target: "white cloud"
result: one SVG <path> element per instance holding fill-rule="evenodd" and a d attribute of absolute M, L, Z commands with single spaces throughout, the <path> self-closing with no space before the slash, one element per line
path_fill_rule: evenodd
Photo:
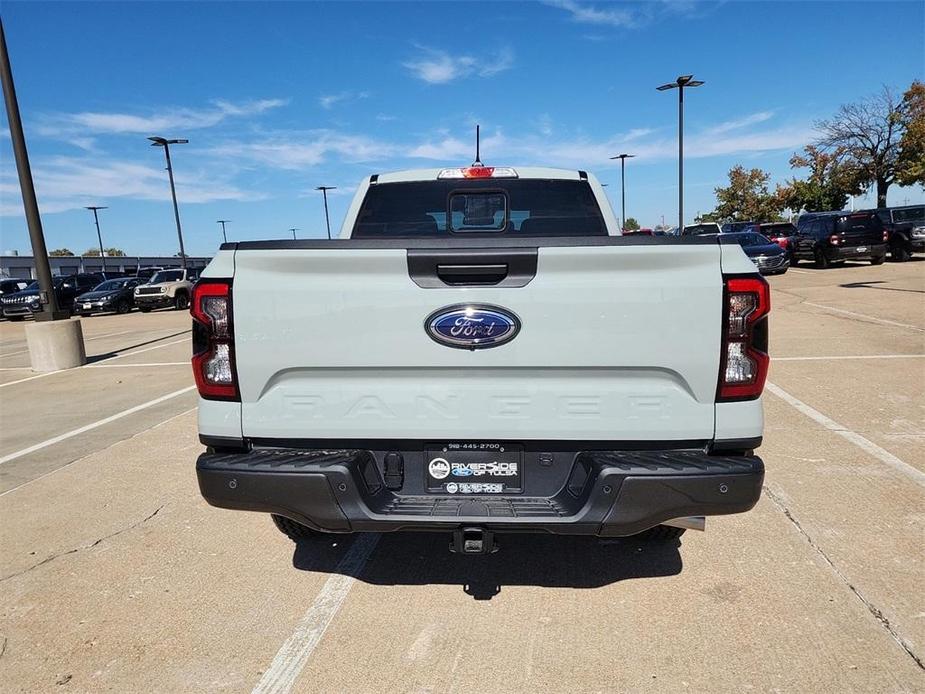
<path fill-rule="evenodd" d="M 32 170 L 40 209 L 44 213 L 52 213 L 81 208 L 86 205 L 117 198 L 170 201 L 169 185 L 161 162 L 149 165 L 117 160 L 109 161 L 70 157 L 57 157 L 50 159 L 37 161 Z M 197 172 L 178 172 L 176 176 L 177 197 L 181 204 L 202 203 L 218 200 L 256 200 L 264 196 L 245 191 L 217 176 L 212 172 L 201 171 Z M 22 208 L 18 185 L 11 176 L 0 183 L 0 215 L 21 215 Z"/>
<path fill-rule="evenodd" d="M 333 94 L 319 96 L 319 103 L 324 109 L 329 110 L 339 103 L 359 100 L 368 98 L 371 95 L 366 91 L 357 92 L 348 90 Z"/>
<path fill-rule="evenodd" d="M 743 128 L 770 120 L 774 114 L 770 111 L 759 112 L 737 119 L 722 123 L 710 129 L 711 132 L 719 134 L 734 130 Z"/>
<path fill-rule="evenodd" d="M 92 133 L 123 134 L 148 134 L 176 130 L 191 130 L 212 127 L 231 117 L 254 116 L 289 103 L 282 99 L 264 99 L 239 103 L 217 100 L 208 108 L 172 108 L 144 115 L 124 113 L 84 112 L 73 114 L 60 114 L 49 118 L 36 128 L 39 134 L 53 137 Z"/>
<path fill-rule="evenodd" d="M 545 4 L 564 10 L 570 13 L 572 20 L 579 23 L 617 27 L 634 27 L 637 23 L 637 16 L 630 9 L 614 8 L 600 9 L 593 5 L 577 2 L 573 0 L 547 0 Z"/>
<path fill-rule="evenodd" d="M 422 53 L 416 58 L 403 63 L 413 76 L 431 84 L 443 84 L 458 79 L 475 75 L 482 77 L 489 77 L 511 68 L 513 64 L 513 53 L 507 48 L 482 58 L 466 54 L 453 55 L 441 50 L 419 47 Z"/>
<path fill-rule="evenodd" d="M 210 149 L 210 154 L 226 158 L 231 157 L 279 169 L 296 170 L 321 164 L 332 155 L 338 155 L 343 162 L 356 163 L 380 160 L 394 155 L 398 150 L 396 145 L 380 141 L 364 135 L 355 135 L 329 130 L 314 130 L 316 131 L 279 133 L 269 138 L 254 143 L 233 143 Z"/>

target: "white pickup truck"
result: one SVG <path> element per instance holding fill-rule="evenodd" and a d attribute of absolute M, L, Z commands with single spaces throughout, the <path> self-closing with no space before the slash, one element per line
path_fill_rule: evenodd
<path fill-rule="evenodd" d="M 490 553 L 497 532 L 538 532 L 675 539 L 687 528 L 703 529 L 704 516 L 748 511 L 759 498 L 765 468 L 753 451 L 761 444 L 763 425 L 761 396 L 767 372 L 769 288 L 738 245 L 719 244 L 716 237 L 623 236 L 599 181 L 583 171 L 476 166 L 373 175 L 361 182 L 337 240 L 254 241 L 224 244 L 193 291 L 193 369 L 199 392 L 199 438 L 207 448 L 196 464 L 201 493 L 214 506 L 271 513 L 278 527 L 296 540 L 320 532 L 431 530 L 452 533 L 456 552 Z"/>

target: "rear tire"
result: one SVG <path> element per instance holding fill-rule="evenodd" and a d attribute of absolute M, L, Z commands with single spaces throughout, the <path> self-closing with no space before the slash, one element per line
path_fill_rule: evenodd
<path fill-rule="evenodd" d="M 830 267 L 830 262 L 823 252 L 817 249 L 814 254 L 815 262 L 815 267 L 819 269 L 826 269 Z"/>
<path fill-rule="evenodd" d="M 905 262 L 909 260 L 912 254 L 901 244 L 892 245 L 890 250 L 891 260 L 894 262 Z"/>
<path fill-rule="evenodd" d="M 673 541 L 677 540 L 684 534 L 686 529 L 671 526 L 659 525 L 631 537 L 637 540 L 656 543 Z"/>
<path fill-rule="evenodd" d="M 881 265 L 884 263 L 885 259 L 885 255 L 881 256 L 877 256 L 870 259 L 870 264 L 873 265 Z"/>
<path fill-rule="evenodd" d="M 116 314 L 123 314 L 131 312 L 131 306 L 128 301 L 123 299 L 117 304 L 116 309 Z"/>
<path fill-rule="evenodd" d="M 139 311 L 143 313 L 147 313 L 151 311 L 152 309 L 149 307 L 141 307 L 140 306 Z"/>
<path fill-rule="evenodd" d="M 294 542 L 298 542 L 304 540 L 317 539 L 321 534 L 302 524 L 292 520 L 286 517 L 275 514 L 271 514 L 272 519 L 277 528 Z"/>
<path fill-rule="evenodd" d="M 175 309 L 178 310 L 186 310 L 189 306 L 189 299 L 186 293 L 178 293 L 175 297 L 174 301 Z"/>
<path fill-rule="evenodd" d="M 6 318 L 10 321 L 14 321 L 15 322 L 24 320 L 24 316 L 9 316 Z"/>

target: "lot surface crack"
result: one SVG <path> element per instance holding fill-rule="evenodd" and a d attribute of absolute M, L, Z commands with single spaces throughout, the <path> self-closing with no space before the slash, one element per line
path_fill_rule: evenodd
<path fill-rule="evenodd" d="M 151 513 L 145 517 L 125 527 L 97 539 L 87 544 L 61 552 L 52 555 L 26 568 L 0 578 L 0 582 L 2 582 L 30 572 L 39 567 L 49 563 L 59 558 L 94 548 L 104 542 L 115 537 L 138 527 L 155 517 L 165 506 L 161 505 Z"/>
<path fill-rule="evenodd" d="M 795 517 L 781 497 L 765 485 L 763 489 L 765 493 L 772 502 L 794 526 L 810 546 L 823 560 L 830 568 L 834 574 L 864 606 L 889 634 L 892 638 L 915 663 L 920 669 L 925 670 L 925 663 L 921 657 L 915 653 L 910 645 L 900 634 L 882 611 L 860 592 L 805 529 Z"/>

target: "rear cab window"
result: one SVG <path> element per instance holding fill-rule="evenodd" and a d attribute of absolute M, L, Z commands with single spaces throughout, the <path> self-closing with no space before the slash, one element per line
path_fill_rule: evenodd
<path fill-rule="evenodd" d="M 607 235 L 606 225 L 589 183 L 583 180 L 549 179 L 502 179 L 468 180 L 444 180 L 378 183 L 370 187 L 364 199 L 352 232 L 352 238 L 434 237 L 455 235 L 503 236 L 507 235 L 525 237 Z"/>

